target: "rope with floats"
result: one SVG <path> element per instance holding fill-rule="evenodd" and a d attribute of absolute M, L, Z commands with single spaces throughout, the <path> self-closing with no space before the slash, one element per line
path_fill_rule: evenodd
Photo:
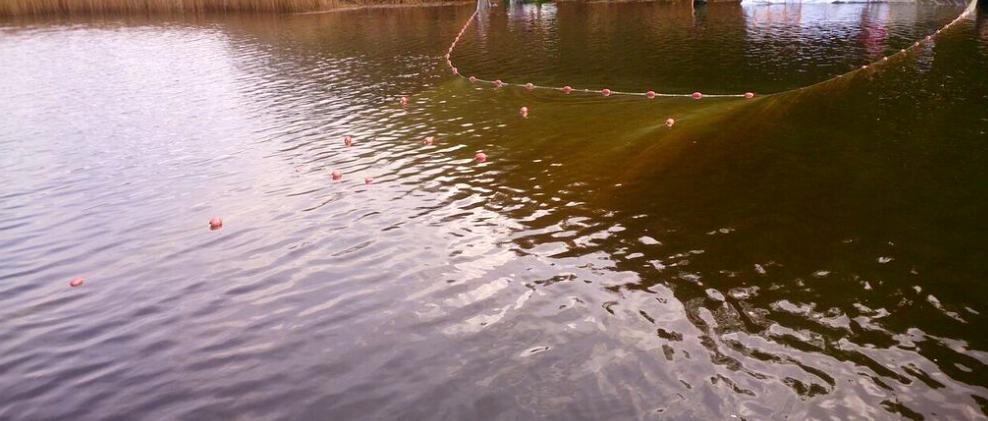
<path fill-rule="evenodd" d="M 529 82 L 524 84 L 505 82 L 499 79 L 493 80 L 486 80 L 472 76 L 463 76 L 459 70 L 452 61 L 452 56 L 457 45 L 469 27 L 476 19 L 480 11 L 479 3 L 477 8 L 463 26 L 450 45 L 445 55 L 446 64 L 453 74 L 459 77 L 468 79 L 472 83 L 492 84 L 495 88 L 508 87 L 520 87 L 529 91 L 538 90 L 545 90 L 560 91 L 566 94 L 574 92 L 580 93 L 597 94 L 605 96 L 617 95 L 624 96 L 643 96 L 649 98 L 664 97 L 691 98 L 697 100 L 704 98 L 740 98 L 751 99 L 756 95 L 752 92 L 733 94 L 704 94 L 700 92 L 694 92 L 689 94 L 681 93 L 659 93 L 650 90 L 645 92 L 614 91 L 607 88 L 596 90 L 583 88 L 543 86 L 535 85 Z M 930 43 L 944 31 L 969 16 L 975 10 L 976 0 L 971 0 L 967 8 L 956 18 L 934 32 L 893 54 L 864 65 L 858 68 L 813 84 L 790 90 L 796 91 L 832 81 L 853 73 L 871 70 L 896 58 L 903 57 L 926 43 Z"/>

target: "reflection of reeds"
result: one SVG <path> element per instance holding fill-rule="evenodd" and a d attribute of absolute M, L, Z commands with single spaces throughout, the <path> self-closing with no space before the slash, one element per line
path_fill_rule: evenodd
<path fill-rule="evenodd" d="M 136 14 L 159 13 L 192 14 L 212 12 L 266 12 L 281 13 L 318 11 L 361 6 L 395 5 L 436 3 L 436 0 L 0 0 L 0 16 L 41 15 L 82 15 L 105 14 Z"/>

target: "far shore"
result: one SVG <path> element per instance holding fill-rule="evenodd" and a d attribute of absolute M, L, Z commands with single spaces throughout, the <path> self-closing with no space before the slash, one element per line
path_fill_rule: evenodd
<path fill-rule="evenodd" d="M 0 17 L 35 16 L 89 16 L 112 15 L 192 15 L 238 13 L 295 14 L 313 14 L 381 8 L 431 7 L 473 3 L 473 0 L 359 0 L 355 1 L 335 0 L 96 0 L 85 1 L 37 0 L 1 0 L 0 5 Z"/>
<path fill-rule="evenodd" d="M 310 15 L 331 13 L 370 9 L 410 8 L 413 7 L 438 7 L 455 5 L 474 4 L 475 0 L 457 0 L 453 1 L 439 1 L 419 3 L 415 4 L 411 3 L 391 4 L 369 4 L 321 10 L 301 12 L 295 12 L 294 15 Z"/>

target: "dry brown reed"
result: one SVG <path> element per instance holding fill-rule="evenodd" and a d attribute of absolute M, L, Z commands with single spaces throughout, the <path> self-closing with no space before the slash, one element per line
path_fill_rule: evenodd
<path fill-rule="evenodd" d="M 196 14 L 218 12 L 247 12 L 284 13 L 320 11 L 363 6 L 428 4 L 438 2 L 434 0 L 0 0 L 0 16 L 57 15 L 145 14 Z"/>

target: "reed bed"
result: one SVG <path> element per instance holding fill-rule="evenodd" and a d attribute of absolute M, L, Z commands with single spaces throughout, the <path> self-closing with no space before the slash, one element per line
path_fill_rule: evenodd
<path fill-rule="evenodd" d="M 57 15 L 145 14 L 196 14 L 222 12 L 288 13 L 321 11 L 362 6 L 408 5 L 438 3 L 434 0 L 0 0 L 0 16 Z"/>

